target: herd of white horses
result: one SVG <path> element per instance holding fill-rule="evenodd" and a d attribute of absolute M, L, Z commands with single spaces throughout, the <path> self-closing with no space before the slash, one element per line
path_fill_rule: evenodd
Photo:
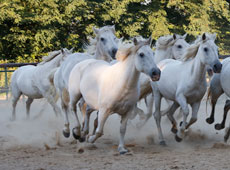
<path fill-rule="evenodd" d="M 214 113 L 216 101 L 220 95 L 224 93 L 230 97 L 230 59 L 228 58 L 220 62 L 218 55 L 218 46 L 215 44 L 216 34 L 202 33 L 194 42 L 190 44 L 185 41 L 186 34 L 182 36 L 175 34 L 160 37 L 156 42 L 155 47 L 155 51 L 152 50 L 152 41 L 151 37 L 147 39 L 140 37 L 133 38 L 131 42 L 116 38 L 114 26 L 105 26 L 99 29 L 93 28 L 95 34 L 95 38 L 91 38 L 89 44 L 84 47 L 85 53 L 72 53 L 72 50 L 64 49 L 52 52 L 47 56 L 36 66 L 29 65 L 18 68 L 13 74 L 11 79 L 12 101 L 13 108 L 12 119 L 15 120 L 16 116 L 15 110 L 17 102 L 22 94 L 28 96 L 26 103 L 26 109 L 28 119 L 30 115 L 30 106 L 34 99 L 42 98 L 46 98 L 53 108 L 54 112 L 59 116 L 63 110 L 65 117 L 65 122 L 63 132 L 64 137 L 70 137 L 70 125 L 68 116 L 71 111 L 74 114 L 76 119 L 72 133 L 73 137 L 81 142 L 86 141 L 92 143 L 103 135 L 103 128 L 107 119 L 111 114 L 116 113 L 121 116 L 120 133 L 120 142 L 117 150 L 122 154 L 127 152 L 124 142 L 124 137 L 126 132 L 127 120 L 135 118 L 138 114 L 140 119 L 139 125 L 142 126 L 153 115 L 158 129 L 159 141 L 161 145 L 166 145 L 161 126 L 161 116 L 166 115 L 172 124 L 171 132 L 175 133 L 175 139 L 179 142 L 184 138 L 185 132 L 191 125 L 197 121 L 197 115 L 201 101 L 204 96 L 207 89 L 206 76 L 207 68 L 211 68 L 215 74 L 212 78 L 208 92 L 208 97 L 211 98 L 212 108 L 211 116 L 206 121 L 210 124 L 214 122 Z M 224 128 L 227 113 L 230 108 L 230 100 L 227 100 L 224 109 L 224 117 L 221 124 L 216 124 L 215 128 L 219 130 Z M 93 133 L 89 135 L 89 125 L 90 115 L 93 111 L 97 111 L 97 117 L 94 122 L 94 128 Z M 183 114 L 183 121 L 178 125 L 174 117 L 174 113 L 179 106 Z M 144 98 L 148 113 L 144 113 L 142 109 L 138 108 L 137 103 Z M 163 96 L 168 104 L 168 108 L 164 110 L 161 109 L 161 100 Z M 79 122 L 77 105 L 83 116 L 82 124 Z M 188 123 L 189 108 L 189 104 L 192 109 L 192 115 Z M 60 97 L 62 111 L 56 103 L 58 97 Z M 225 142 L 229 138 L 230 130 L 225 133 Z M 155 106 L 155 111 L 153 114 L 153 106 Z"/>

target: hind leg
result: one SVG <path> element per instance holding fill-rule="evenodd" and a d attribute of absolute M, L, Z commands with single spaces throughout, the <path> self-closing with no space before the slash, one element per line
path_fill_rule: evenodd
<path fill-rule="evenodd" d="M 191 104 L 192 110 L 192 117 L 191 117 L 189 122 L 188 123 L 185 128 L 187 129 L 193 124 L 197 121 L 197 114 L 200 106 L 200 102 L 196 102 L 196 103 Z"/>
<path fill-rule="evenodd" d="M 226 100 L 224 108 L 224 113 L 222 122 L 220 124 L 216 124 L 215 127 L 216 130 L 220 130 L 225 128 L 225 124 L 227 116 L 227 114 L 230 109 L 230 100 Z"/>
<path fill-rule="evenodd" d="M 17 93 L 13 93 L 15 94 L 11 93 L 13 94 L 12 103 L 13 110 L 12 111 L 12 116 L 11 120 L 14 121 L 16 118 L 16 106 L 19 99 L 21 95 L 21 93 L 19 92 Z"/>
<path fill-rule="evenodd" d="M 30 117 L 30 108 L 32 103 L 34 99 L 28 97 L 27 101 L 26 102 L 26 109 L 27 119 L 31 118 Z"/>
<path fill-rule="evenodd" d="M 172 125 L 171 131 L 176 134 L 178 130 L 177 127 L 177 123 L 174 117 L 173 116 L 175 112 L 179 106 L 179 104 L 175 102 L 174 102 L 172 106 L 170 108 L 167 114 L 168 119 L 171 121 Z"/>
<path fill-rule="evenodd" d="M 79 101 L 82 96 L 81 96 L 80 92 L 78 93 L 73 93 L 75 94 L 71 93 L 73 94 L 70 93 L 70 102 L 69 104 L 71 112 L 75 115 L 76 121 L 76 126 L 72 129 L 73 137 L 81 142 L 84 139 L 81 139 L 81 128 L 79 120 L 77 113 L 77 105 L 76 105 L 78 101 Z"/>

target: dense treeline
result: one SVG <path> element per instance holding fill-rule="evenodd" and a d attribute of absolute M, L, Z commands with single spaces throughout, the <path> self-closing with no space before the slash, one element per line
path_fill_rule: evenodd
<path fill-rule="evenodd" d="M 217 42 L 221 54 L 230 54 L 230 0 L 138 0 L 0 0 L 0 59 L 6 60 L 14 62 L 25 61 L 29 62 L 39 60 L 41 56 L 50 51 L 65 47 L 70 48 L 75 47 L 75 51 L 81 51 L 83 43 L 87 42 L 87 36 L 92 35 L 92 26 L 100 27 L 106 25 L 111 25 L 115 24 L 117 32 L 117 36 L 127 38 L 137 35 L 141 35 L 147 37 L 151 35 L 154 40 L 160 36 L 173 33 L 183 34 L 186 32 L 189 34 L 188 39 L 190 41 L 203 32 L 216 32 L 218 37 Z"/>

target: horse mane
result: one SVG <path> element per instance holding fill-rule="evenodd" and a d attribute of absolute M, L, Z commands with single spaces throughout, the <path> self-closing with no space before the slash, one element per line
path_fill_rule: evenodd
<path fill-rule="evenodd" d="M 98 40 L 98 35 L 97 35 L 93 38 L 94 37 L 89 37 L 89 43 L 84 43 L 83 46 L 84 51 L 91 55 L 94 55 L 96 51 L 97 41 L 98 41 L 97 38 Z M 103 33 L 104 32 L 112 32 L 115 36 L 115 33 L 111 30 L 111 26 L 105 26 L 99 29 L 99 34 Z"/>
<path fill-rule="evenodd" d="M 174 40 L 172 35 L 164 35 L 166 36 L 161 36 L 161 37 L 157 39 L 156 43 L 155 47 L 156 46 L 155 48 L 160 49 L 164 49 L 168 48 L 168 47 L 173 45 L 176 41 L 177 40 Z"/>
<path fill-rule="evenodd" d="M 59 51 L 53 51 L 48 53 L 48 56 L 46 56 L 42 57 L 42 62 L 41 62 L 37 65 L 42 65 L 50 61 L 60 54 L 61 52 L 61 50 L 57 50 Z"/>
<path fill-rule="evenodd" d="M 145 45 L 149 45 L 146 41 L 145 39 L 140 36 L 138 37 L 136 37 L 136 38 L 138 42 L 137 46 L 136 44 L 135 46 L 134 43 L 130 41 L 123 42 L 120 46 L 120 47 L 117 52 L 116 57 L 117 60 L 120 61 L 124 61 L 127 57 L 133 53 L 136 53 L 141 47 Z"/>

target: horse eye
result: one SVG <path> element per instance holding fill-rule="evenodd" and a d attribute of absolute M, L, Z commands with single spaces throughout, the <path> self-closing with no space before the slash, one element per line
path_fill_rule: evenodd
<path fill-rule="evenodd" d="M 178 45 L 178 48 L 182 48 L 182 46 L 180 45 Z"/>
<path fill-rule="evenodd" d="M 205 47 L 204 50 L 206 53 L 208 50 L 208 48 Z"/>
<path fill-rule="evenodd" d="M 142 59 L 144 57 L 144 53 L 141 53 L 139 54 Z"/>
<path fill-rule="evenodd" d="M 106 39 L 102 38 L 101 37 L 101 41 L 104 41 Z"/>

